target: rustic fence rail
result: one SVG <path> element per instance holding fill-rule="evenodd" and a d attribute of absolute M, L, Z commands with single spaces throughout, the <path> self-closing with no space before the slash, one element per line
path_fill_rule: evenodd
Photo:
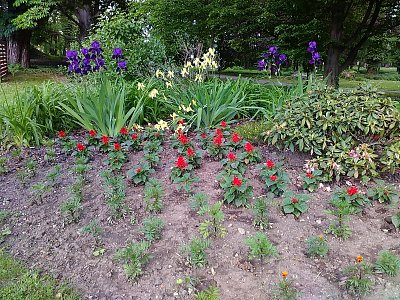
<path fill-rule="evenodd" d="M 6 48 L 6 44 L 1 42 L 0 43 L 0 78 L 4 77 L 7 73 L 8 72 L 7 63 Z"/>

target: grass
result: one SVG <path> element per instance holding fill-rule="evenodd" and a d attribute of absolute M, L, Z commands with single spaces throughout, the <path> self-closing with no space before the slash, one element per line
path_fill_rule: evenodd
<path fill-rule="evenodd" d="M 36 85 L 49 81 L 57 81 L 65 79 L 58 70 L 54 68 L 41 68 L 39 69 L 31 69 L 25 70 L 18 72 L 13 76 L 11 74 L 2 79 L 0 83 L 0 103 L 6 99 L 10 101 L 14 99 L 18 93 L 20 93 L 24 90 Z"/>
<path fill-rule="evenodd" d="M 36 271 L 32 271 L 28 269 L 0 248 L 0 299 L 25 300 L 25 299 L 34 300 L 52 300 L 56 299 L 73 300 L 81 299 L 81 297 L 67 285 L 63 284 L 61 285 L 57 283 L 55 279 L 48 275 L 43 275 Z"/>

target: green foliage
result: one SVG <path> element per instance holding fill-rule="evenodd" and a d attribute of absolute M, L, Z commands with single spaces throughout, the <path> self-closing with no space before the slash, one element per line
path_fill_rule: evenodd
<path fill-rule="evenodd" d="M 185 244 L 182 245 L 181 251 L 184 256 L 185 256 L 187 261 L 191 266 L 196 267 L 204 267 L 208 262 L 206 251 L 209 248 L 210 244 L 209 240 L 205 240 L 197 237 L 193 237 L 189 243 Z"/>
<path fill-rule="evenodd" d="M 394 214 L 391 218 L 391 220 L 396 229 L 399 230 L 400 228 L 400 212 L 398 212 Z"/>
<path fill-rule="evenodd" d="M 60 210 L 61 212 L 64 216 L 67 223 L 77 222 L 80 216 L 80 213 L 82 209 L 81 200 L 78 196 L 74 196 L 67 201 L 62 204 Z"/>
<path fill-rule="evenodd" d="M 220 292 L 218 288 L 213 286 L 211 286 L 206 289 L 195 294 L 194 295 L 195 299 L 198 300 L 219 300 Z"/>
<path fill-rule="evenodd" d="M 268 258 L 266 257 L 277 256 L 278 252 L 276 248 L 268 238 L 265 233 L 259 232 L 256 233 L 256 234 L 245 239 L 245 243 L 249 248 L 249 259 L 259 258 L 264 259 Z"/>
<path fill-rule="evenodd" d="M 400 169 L 400 140 L 399 142 L 395 142 L 387 146 L 380 160 L 380 162 L 383 166 L 383 171 L 385 171 L 389 172 L 393 174 Z"/>
<path fill-rule="evenodd" d="M 378 253 L 378 257 L 375 265 L 375 269 L 379 272 L 386 274 L 392 277 L 397 276 L 400 272 L 400 258 L 391 252 L 389 251 L 382 251 Z"/>
<path fill-rule="evenodd" d="M 8 172 L 7 164 L 8 160 L 7 157 L 0 157 L 0 175 L 4 174 Z"/>
<path fill-rule="evenodd" d="M 150 259 L 148 252 L 150 246 L 150 242 L 146 241 L 141 241 L 139 242 L 130 242 L 126 247 L 119 250 L 117 252 L 115 255 L 115 259 L 124 263 L 124 269 L 128 278 L 131 279 L 136 279 L 143 274 L 143 269 Z"/>
<path fill-rule="evenodd" d="M 104 180 L 105 186 L 105 191 L 104 193 L 106 202 L 112 213 L 112 217 L 117 219 L 122 217 L 127 213 L 127 208 L 125 204 L 125 200 L 126 196 L 125 189 L 124 176 L 115 176 L 110 171 L 106 171 L 101 174 Z"/>
<path fill-rule="evenodd" d="M 205 214 L 209 209 L 209 205 L 207 199 L 208 199 L 208 195 L 207 194 L 202 192 L 198 192 L 190 197 L 190 204 L 189 204 L 191 209 L 201 215 Z"/>
<path fill-rule="evenodd" d="M 305 173 L 302 177 L 304 181 L 303 186 L 303 188 L 311 192 L 317 191 L 319 182 L 323 181 L 322 172 L 321 170 L 315 169 L 313 170 L 315 171 Z"/>
<path fill-rule="evenodd" d="M 102 235 L 104 231 L 98 224 L 96 220 L 91 220 L 88 224 L 81 228 L 81 232 L 87 234 L 91 235 L 96 239 Z"/>
<path fill-rule="evenodd" d="M 372 273 L 372 268 L 368 263 L 362 262 L 346 267 L 344 270 L 344 274 L 347 275 L 347 279 L 345 283 L 347 289 L 350 294 L 359 296 L 368 294 L 371 290 L 373 285 L 373 281 L 370 277 Z"/>
<path fill-rule="evenodd" d="M 231 175 L 224 180 L 220 182 L 220 186 L 224 189 L 224 201 L 230 204 L 231 203 L 238 207 L 243 206 L 249 206 L 249 201 L 253 196 L 253 187 L 248 184 L 248 179 L 244 178 L 240 175 Z M 236 178 L 240 184 L 233 184 Z"/>
<path fill-rule="evenodd" d="M 301 151 L 318 155 L 319 169 L 327 171 L 332 178 L 334 174 L 338 180 L 342 174 L 367 181 L 369 178 L 377 175 L 376 167 L 377 149 L 384 145 L 385 140 L 399 136 L 398 128 L 400 123 L 400 115 L 390 98 L 381 97 L 376 91 L 370 88 L 361 88 L 353 92 L 333 91 L 322 87 L 316 87 L 304 96 L 289 100 L 275 116 L 271 130 L 266 132 L 266 140 L 273 144 L 286 147 L 294 151 L 295 147 Z"/>
<path fill-rule="evenodd" d="M 303 213 L 307 211 L 308 210 L 308 206 L 305 202 L 310 198 L 306 195 L 295 195 L 293 192 L 289 191 L 284 193 L 284 198 L 282 204 L 282 208 L 284 213 L 287 214 L 292 214 L 297 218 Z"/>
<path fill-rule="evenodd" d="M 32 202 L 39 205 L 40 204 L 42 204 L 45 197 L 45 193 L 49 190 L 49 187 L 44 183 L 38 182 L 40 183 L 33 184 L 31 188 L 32 190 Z"/>
<path fill-rule="evenodd" d="M 123 149 L 120 150 L 115 150 L 108 153 L 108 158 L 105 163 L 110 166 L 110 169 L 114 171 L 120 171 L 123 165 L 128 159 L 127 155 L 126 154 Z"/>
<path fill-rule="evenodd" d="M 164 223 L 163 220 L 157 217 L 149 217 L 145 219 L 144 218 L 143 223 L 142 232 L 144 233 L 145 237 L 147 240 L 152 241 L 157 240 L 161 238 L 161 233 L 164 227 Z"/>
<path fill-rule="evenodd" d="M 342 201 L 347 203 L 354 208 L 354 212 L 356 213 L 361 212 L 363 207 L 368 204 L 369 204 L 369 202 L 368 198 L 363 195 L 358 189 L 356 186 L 354 186 L 347 188 L 343 188 L 335 192 L 332 197 L 333 197 L 332 203 L 338 203 Z"/>
<path fill-rule="evenodd" d="M 251 142 L 258 143 L 262 141 L 263 135 L 267 130 L 268 128 L 264 121 L 253 121 L 249 122 L 246 122 L 235 127 L 235 132 L 237 132 L 242 138 Z"/>
<path fill-rule="evenodd" d="M 277 196 L 279 196 L 283 194 L 287 188 L 287 184 L 289 183 L 289 179 L 288 175 L 284 170 L 283 172 L 282 163 L 273 164 L 273 167 L 268 167 L 265 163 L 261 167 L 260 176 L 264 181 L 266 190 Z"/>
<path fill-rule="evenodd" d="M 112 137 L 117 137 L 122 127 L 132 128 L 137 121 L 142 109 L 143 103 L 140 101 L 133 106 L 128 110 L 126 106 L 126 85 L 123 80 L 113 82 L 105 76 L 100 76 L 97 82 L 88 82 L 79 86 L 74 93 L 68 96 L 66 103 L 60 103 L 60 109 L 64 109 L 67 114 L 71 116 L 74 122 L 88 131 L 93 129 L 100 134 Z"/>
<path fill-rule="evenodd" d="M 329 247 L 327 242 L 324 236 L 320 235 L 321 236 L 317 236 L 311 237 L 306 240 L 307 248 L 307 256 L 312 257 L 318 257 L 318 256 L 322 257 L 326 256 L 329 250 Z"/>
<path fill-rule="evenodd" d="M 151 175 L 154 171 L 147 162 L 144 162 L 139 165 L 134 166 L 132 169 L 128 170 L 127 175 L 128 179 L 134 183 L 136 185 L 144 185 L 149 179 Z"/>
<path fill-rule="evenodd" d="M 200 224 L 199 229 L 200 233 L 203 237 L 204 238 L 208 238 L 212 236 L 224 237 L 226 233 L 226 229 L 222 226 L 222 224 L 224 220 L 224 214 L 222 210 L 222 202 L 216 202 L 215 204 L 211 205 L 207 205 L 208 208 L 206 212 L 208 216 L 208 217 L 205 221 Z"/>
<path fill-rule="evenodd" d="M 260 229 L 265 229 L 269 228 L 268 207 L 268 199 L 264 197 L 259 197 L 261 198 L 257 198 L 253 206 L 252 205 L 253 219 L 253 224 L 260 227 Z"/>
<path fill-rule="evenodd" d="M 292 285 L 294 284 L 293 280 L 289 279 L 286 277 L 279 281 L 278 286 L 278 294 L 276 298 L 275 296 L 275 299 L 284 300 L 295 300 L 299 294 L 299 291 Z"/>
<path fill-rule="evenodd" d="M 151 178 L 146 182 L 144 190 L 144 197 L 145 207 L 146 211 L 154 212 L 158 213 L 162 211 L 163 205 L 164 190 L 162 187 L 161 183 L 155 179 Z"/>
<path fill-rule="evenodd" d="M 357 208 L 353 206 L 348 202 L 337 198 L 332 198 L 331 203 L 334 208 L 326 212 L 329 214 L 334 216 L 338 219 L 330 225 L 326 231 L 328 233 L 330 233 L 339 238 L 346 239 L 350 237 L 351 233 L 351 229 L 346 223 L 349 219 L 349 215 L 353 214 L 357 212 Z"/>
<path fill-rule="evenodd" d="M 396 202 L 399 200 L 399 196 L 397 191 L 396 191 L 392 185 L 385 183 L 385 181 L 376 179 L 375 181 L 376 185 L 376 186 L 368 190 L 368 197 L 379 202 L 380 203 L 391 204 Z"/>
<path fill-rule="evenodd" d="M 49 185 L 53 187 L 57 185 L 57 181 L 58 179 L 61 175 L 61 167 L 60 165 L 56 165 L 52 170 L 50 170 L 46 177 L 48 179 L 49 183 Z"/>
<path fill-rule="evenodd" d="M 5 223 L 5 222 L 9 217 L 11 214 L 9 211 L 2 209 L 0 211 L 0 225 L 4 225 L 2 224 Z"/>

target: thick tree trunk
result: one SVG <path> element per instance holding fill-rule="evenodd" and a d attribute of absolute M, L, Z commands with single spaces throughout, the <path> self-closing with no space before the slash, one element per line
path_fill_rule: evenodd
<path fill-rule="evenodd" d="M 7 58 L 8 64 L 19 64 L 25 68 L 30 68 L 30 43 L 32 32 L 31 30 L 19 30 L 14 33 L 7 38 Z"/>
<path fill-rule="evenodd" d="M 81 42 L 88 34 L 92 24 L 92 19 L 91 8 L 89 4 L 86 4 L 81 7 L 76 9 L 76 10 L 75 14 L 78 20 L 80 33 L 79 34 L 79 42 Z"/>

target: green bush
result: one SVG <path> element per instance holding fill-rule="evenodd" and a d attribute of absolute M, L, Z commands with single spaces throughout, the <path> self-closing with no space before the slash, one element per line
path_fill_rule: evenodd
<path fill-rule="evenodd" d="M 280 108 L 272 122 L 271 128 L 266 132 L 265 139 L 270 143 L 293 150 L 295 149 L 317 155 L 320 169 L 327 171 L 338 179 L 345 174 L 351 177 L 360 178 L 366 181 L 377 175 L 377 161 L 382 148 L 388 140 L 399 138 L 400 114 L 391 99 L 383 97 L 373 89 L 369 87 L 361 87 L 355 91 L 334 91 L 325 87 L 316 86 L 313 90 L 303 96 L 293 98 Z"/>

